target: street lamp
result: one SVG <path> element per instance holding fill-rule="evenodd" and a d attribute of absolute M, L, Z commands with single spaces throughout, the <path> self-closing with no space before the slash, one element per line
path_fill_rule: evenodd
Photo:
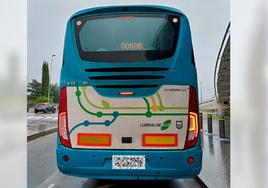
<path fill-rule="evenodd" d="M 49 82 L 48 95 L 48 102 L 49 104 L 50 92 L 50 84 L 52 73 L 52 66 L 54 58 L 56 55 L 53 54 L 51 60 L 50 68 L 49 75 Z"/>

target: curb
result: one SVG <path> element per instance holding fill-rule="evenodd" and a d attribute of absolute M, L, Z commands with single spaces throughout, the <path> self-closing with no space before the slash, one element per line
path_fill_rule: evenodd
<path fill-rule="evenodd" d="M 204 182 L 199 176 L 197 176 L 193 178 L 199 183 L 199 185 L 203 188 L 208 188 L 208 187 Z"/>
<path fill-rule="evenodd" d="M 27 143 L 28 143 L 41 137 L 46 135 L 51 134 L 57 131 L 57 128 L 53 128 L 53 129 L 48 130 L 38 133 L 28 136 L 27 137 Z"/>

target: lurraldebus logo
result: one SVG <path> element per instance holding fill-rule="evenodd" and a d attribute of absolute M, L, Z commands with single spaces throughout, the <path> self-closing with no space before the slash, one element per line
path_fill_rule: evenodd
<path fill-rule="evenodd" d="M 161 132 L 162 131 L 166 130 L 170 127 L 171 121 L 172 120 L 167 120 L 162 123 L 140 123 L 140 127 L 160 127 Z"/>

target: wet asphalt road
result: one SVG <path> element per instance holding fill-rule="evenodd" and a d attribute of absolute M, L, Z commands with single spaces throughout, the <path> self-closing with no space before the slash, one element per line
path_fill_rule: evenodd
<path fill-rule="evenodd" d="M 28 112 L 30 113 L 27 113 L 27 136 L 48 130 L 57 127 L 58 113 L 48 113 L 46 114 L 42 113 L 38 113 L 36 114 L 32 112 Z"/>
<path fill-rule="evenodd" d="M 56 164 L 56 157 L 55 153 L 56 145 L 56 133 L 45 136 L 33 141 L 28 143 L 28 147 L 27 151 L 28 155 L 28 175 L 27 173 L 28 188 L 133 188 L 141 188 L 145 187 L 152 188 L 150 187 L 157 188 L 176 188 L 180 187 L 195 188 L 200 186 L 196 181 L 192 179 L 188 179 L 168 181 L 129 181 L 121 181 L 99 180 L 92 180 L 90 179 L 73 177 L 64 175 L 58 171 Z"/>

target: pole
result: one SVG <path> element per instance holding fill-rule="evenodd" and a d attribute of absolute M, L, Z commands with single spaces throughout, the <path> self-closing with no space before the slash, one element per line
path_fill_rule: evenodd
<path fill-rule="evenodd" d="M 200 91 L 201 98 L 201 103 L 203 101 L 202 90 L 202 81 L 200 81 L 200 82 L 201 91 L 200 89 L 201 93 Z"/>
<path fill-rule="evenodd" d="M 49 104 L 50 94 L 50 84 L 52 73 L 52 68 L 53 60 L 55 56 L 56 55 L 52 55 L 50 67 L 49 76 L 49 82 L 48 95 L 48 102 Z"/>
<path fill-rule="evenodd" d="M 207 117 L 208 129 L 208 133 L 212 133 L 213 132 L 212 125 L 212 114 L 208 114 Z"/>
<path fill-rule="evenodd" d="M 199 121 L 200 129 L 203 130 L 203 115 L 201 111 L 199 114 Z"/>
<path fill-rule="evenodd" d="M 219 134 L 220 138 L 225 138 L 225 121 L 224 116 L 221 116 L 218 118 L 219 122 Z"/>

